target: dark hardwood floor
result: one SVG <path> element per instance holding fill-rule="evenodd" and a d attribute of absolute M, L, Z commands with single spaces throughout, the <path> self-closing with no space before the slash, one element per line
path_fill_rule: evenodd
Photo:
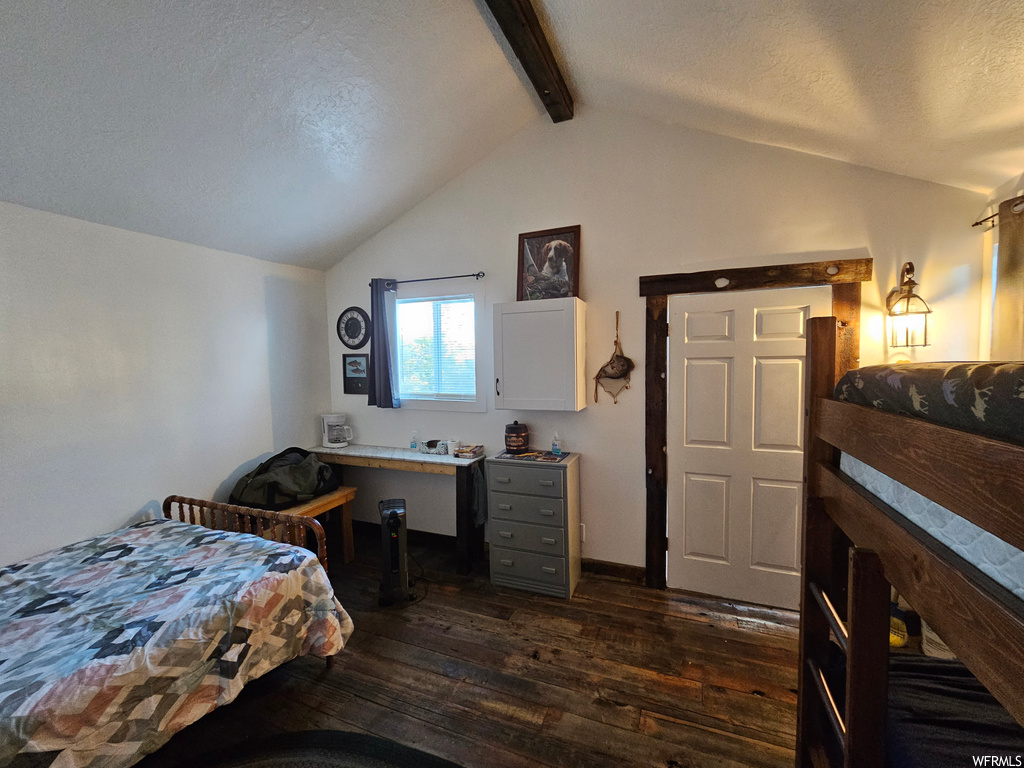
<path fill-rule="evenodd" d="M 204 754 L 280 731 L 338 729 L 369 732 L 446 758 L 469 768 L 600 767 L 792 766 L 794 758 L 797 621 L 796 614 L 651 590 L 608 576 L 586 575 L 570 602 L 489 585 L 486 574 L 456 577 L 452 549 L 433 540 L 409 548 L 426 572 L 412 589 L 420 599 L 403 607 L 382 608 L 377 606 L 379 538 L 360 536 L 356 561 L 331 575 L 340 600 L 352 616 L 357 631 L 330 671 L 320 659 L 301 657 L 249 684 L 235 702 L 206 716 L 138 765 L 143 768 L 202 764 Z"/>

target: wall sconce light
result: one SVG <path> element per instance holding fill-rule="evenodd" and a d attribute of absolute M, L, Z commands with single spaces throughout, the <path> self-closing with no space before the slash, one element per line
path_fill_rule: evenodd
<path fill-rule="evenodd" d="M 891 328 L 891 337 L 890 346 L 894 348 L 924 346 L 928 346 L 928 316 L 932 311 L 926 302 L 913 291 L 918 285 L 914 280 L 914 264 L 906 261 L 901 270 L 899 287 L 894 289 L 888 294 L 886 302 Z"/>

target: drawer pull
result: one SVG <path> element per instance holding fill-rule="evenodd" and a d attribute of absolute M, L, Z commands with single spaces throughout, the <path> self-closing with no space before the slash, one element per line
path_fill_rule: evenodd
<path fill-rule="evenodd" d="M 501 510 L 505 511 L 509 511 L 513 508 L 511 504 L 499 504 L 498 507 Z"/>
<path fill-rule="evenodd" d="M 494 478 L 496 482 L 507 484 L 511 482 L 511 478 L 509 477 L 497 477 L 497 476 Z"/>
<path fill-rule="evenodd" d="M 509 539 L 513 538 L 513 534 L 512 532 L 504 531 L 500 531 L 499 533 L 500 537 Z"/>
<path fill-rule="evenodd" d="M 556 574 L 557 572 L 556 568 L 547 566 L 543 566 L 541 570 L 546 573 L 551 574 Z"/>
<path fill-rule="evenodd" d="M 542 538 L 541 541 L 544 544 L 550 545 L 554 545 L 556 543 L 554 538 Z"/>
<path fill-rule="evenodd" d="M 500 563 L 505 566 L 512 566 L 514 562 L 510 559 L 501 559 Z"/>
<path fill-rule="evenodd" d="M 548 516 L 554 516 L 554 511 L 552 510 L 544 509 L 540 509 L 539 511 L 541 515 Z"/>
<path fill-rule="evenodd" d="M 554 481 L 552 480 L 539 480 L 539 485 L 546 487 L 553 487 L 554 485 Z"/>

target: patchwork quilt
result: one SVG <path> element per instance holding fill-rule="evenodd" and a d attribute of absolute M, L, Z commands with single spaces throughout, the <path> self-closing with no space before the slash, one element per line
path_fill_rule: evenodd
<path fill-rule="evenodd" d="M 339 652 L 352 632 L 352 622 L 335 597 L 325 573 L 312 552 L 245 534 L 218 531 L 160 518 L 106 534 L 0 569 L 0 767 L 9 764 L 18 752 L 59 752 L 51 765 L 60 768 L 118 768 L 131 765 L 166 742 L 175 732 L 236 697 L 246 682 L 301 654 L 328 656 Z"/>

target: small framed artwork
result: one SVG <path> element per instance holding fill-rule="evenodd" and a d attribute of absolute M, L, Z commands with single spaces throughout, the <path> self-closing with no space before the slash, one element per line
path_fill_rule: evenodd
<path fill-rule="evenodd" d="M 343 390 L 345 394 L 368 394 L 368 354 L 344 354 L 343 359 L 344 370 L 343 377 Z"/>
<path fill-rule="evenodd" d="M 580 238 L 581 226 L 577 225 L 519 234 L 518 263 L 517 301 L 579 296 Z"/>

